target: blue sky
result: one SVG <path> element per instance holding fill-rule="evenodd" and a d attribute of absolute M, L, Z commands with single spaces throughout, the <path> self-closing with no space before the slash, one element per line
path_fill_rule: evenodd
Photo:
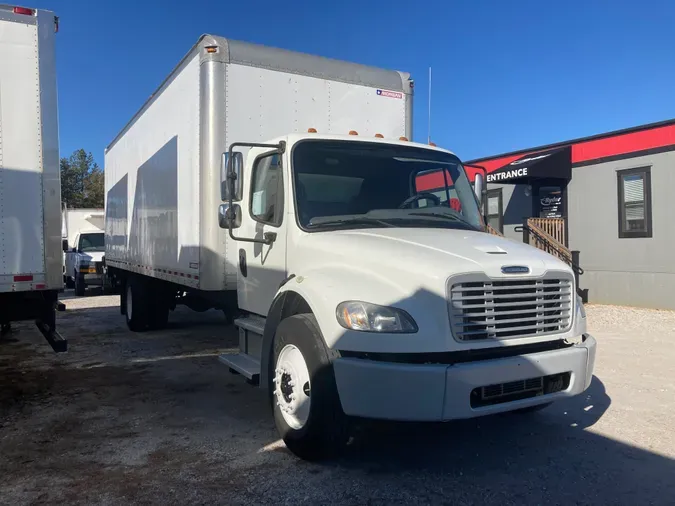
<path fill-rule="evenodd" d="M 408 2 L 390 0 L 382 2 L 352 1 L 180 1 L 140 0 L 134 1 L 34 0 L 29 6 L 54 10 L 61 20 L 57 43 L 61 156 L 81 147 L 91 152 L 102 166 L 104 148 L 203 32 L 367 64 L 411 72 L 416 81 L 414 120 L 415 140 L 426 142 L 428 67 L 433 66 L 432 117 L 432 140 L 467 159 L 658 121 L 675 117 L 675 59 L 672 52 L 675 47 L 675 1 L 584 1 L 484 0 Z"/>

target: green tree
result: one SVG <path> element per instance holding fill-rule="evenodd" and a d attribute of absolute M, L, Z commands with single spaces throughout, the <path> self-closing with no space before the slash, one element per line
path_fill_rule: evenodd
<path fill-rule="evenodd" d="M 69 158 L 61 158 L 60 163 L 62 200 L 70 208 L 102 208 L 104 204 L 104 173 L 95 161 L 93 155 L 82 149 L 74 151 Z"/>

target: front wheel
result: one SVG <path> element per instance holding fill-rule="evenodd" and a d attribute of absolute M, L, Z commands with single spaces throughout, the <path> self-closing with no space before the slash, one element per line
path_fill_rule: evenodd
<path fill-rule="evenodd" d="M 299 457 L 306 460 L 319 460 L 336 456 L 348 441 L 348 423 L 340 404 L 332 366 L 328 356 L 320 330 L 314 316 L 310 314 L 300 314 L 284 319 L 277 329 L 274 340 L 274 368 L 271 388 L 275 423 L 278 431 L 289 450 Z"/>

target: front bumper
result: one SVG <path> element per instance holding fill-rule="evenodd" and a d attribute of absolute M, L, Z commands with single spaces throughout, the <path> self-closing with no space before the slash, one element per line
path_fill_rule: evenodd
<path fill-rule="evenodd" d="M 481 416 L 518 409 L 580 394 L 587 389 L 592 380 L 597 342 L 591 335 L 585 334 L 581 343 L 568 348 L 505 358 L 447 365 L 441 364 L 412 364 L 390 363 L 354 358 L 340 358 L 333 362 L 338 391 L 343 410 L 348 415 L 368 418 L 407 421 L 443 421 Z M 562 390 L 547 394 L 478 407 L 472 407 L 471 396 L 474 389 L 487 386 L 556 375 L 569 373 L 569 384 Z"/>
<path fill-rule="evenodd" d="M 103 284 L 103 274 L 93 273 L 91 274 L 81 274 L 84 279 L 86 285 L 89 286 L 98 286 Z"/>

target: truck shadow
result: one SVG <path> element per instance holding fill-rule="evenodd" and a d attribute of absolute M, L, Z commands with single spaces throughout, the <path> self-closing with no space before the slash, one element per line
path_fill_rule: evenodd
<path fill-rule="evenodd" d="M 525 414 L 511 413 L 439 424 L 399 423 L 384 423 L 370 424 L 356 434 L 344 455 L 326 466 L 356 471 L 363 475 L 394 476 L 401 489 L 412 490 L 419 481 L 421 487 L 428 488 L 421 476 L 432 474 L 438 482 L 434 488 L 460 488 L 475 497 L 484 497 L 489 490 L 494 496 L 490 502 L 502 497 L 501 503 L 541 503 L 551 501 L 562 504 L 672 504 L 675 491 L 675 460 L 658 454 L 658 445 L 650 452 L 606 437 L 593 428 L 611 406 L 611 400 L 600 378 L 594 377 L 591 385 L 585 393 L 576 397 L 559 401 L 541 412 Z"/>

